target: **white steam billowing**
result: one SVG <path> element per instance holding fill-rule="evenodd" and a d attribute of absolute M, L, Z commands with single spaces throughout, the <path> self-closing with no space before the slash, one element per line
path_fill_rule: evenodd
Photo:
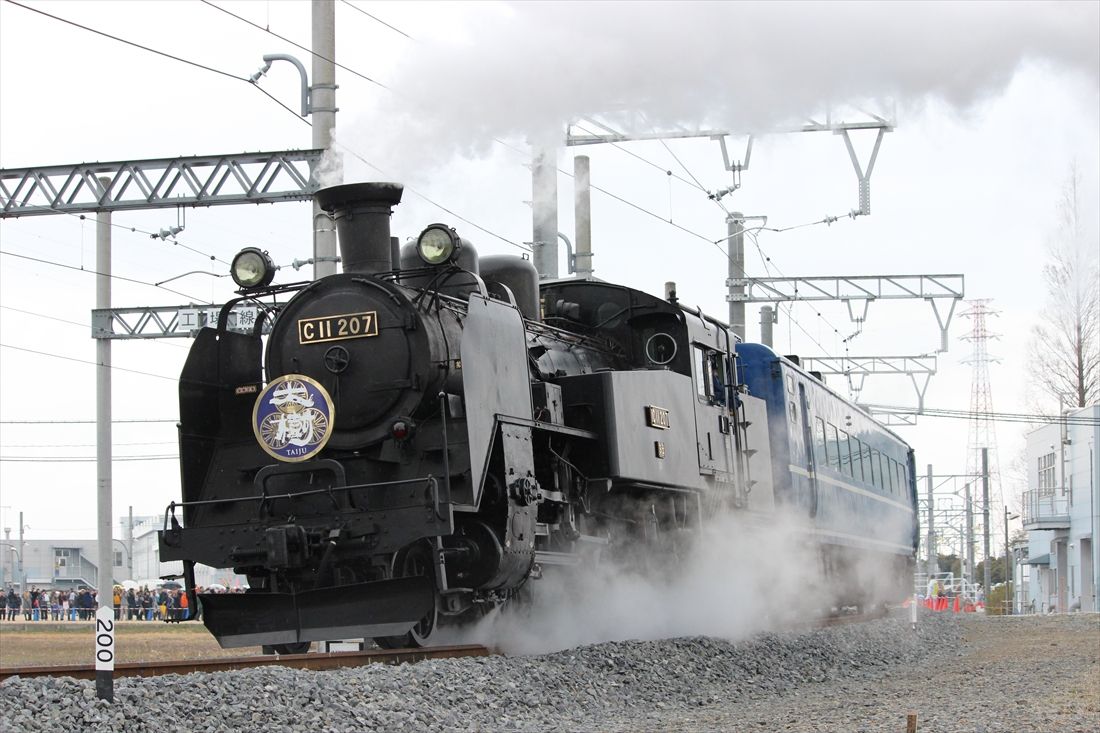
<path fill-rule="evenodd" d="M 652 549 L 639 548 L 636 553 L 651 552 L 644 562 L 638 553 L 625 560 L 590 563 L 568 573 L 551 569 L 542 579 L 528 581 L 535 598 L 532 607 L 518 610 L 513 606 L 494 612 L 472 628 L 448 633 L 445 643 L 487 643 L 510 653 L 539 653 L 610 640 L 666 638 L 691 635 L 705 635 L 735 640 L 759 631 L 808 620 L 829 610 L 832 592 L 840 590 L 822 579 L 817 551 L 808 544 L 804 524 L 776 516 L 754 524 L 742 516 L 730 515 L 712 519 L 700 534 L 696 546 L 683 558 L 654 555 Z M 886 589 L 893 583 L 876 559 L 871 556 L 855 570 L 866 588 Z"/>
<path fill-rule="evenodd" d="M 1024 60 L 1046 61 L 1083 75 L 1091 83 L 1100 79 L 1100 6 L 1096 3 L 981 2 L 963 3 L 884 2 L 656 3 L 588 2 L 583 4 L 522 2 L 512 5 L 472 5 L 467 28 L 457 29 L 453 38 L 423 42 L 410 49 L 388 83 L 395 93 L 368 119 L 339 133 L 369 149 L 368 156 L 382 167 L 414 171 L 442 164 L 456 156 L 483 157 L 495 138 L 521 139 L 536 144 L 560 145 L 565 124 L 584 115 L 618 120 L 640 132 L 673 126 L 759 131 L 821 113 L 825 107 L 896 100 L 905 107 L 937 96 L 963 109 L 1005 85 Z"/>

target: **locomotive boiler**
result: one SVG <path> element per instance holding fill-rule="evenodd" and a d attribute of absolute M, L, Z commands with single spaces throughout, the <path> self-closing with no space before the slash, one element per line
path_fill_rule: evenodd
<path fill-rule="evenodd" d="M 860 413 L 865 445 L 894 458 L 887 498 L 868 469 L 866 486 L 857 484 L 852 452 L 834 465 L 823 430 L 822 466 L 814 466 L 813 420 L 843 401 L 792 362 L 759 346 L 744 363 L 728 326 L 678 300 L 592 279 L 541 281 L 530 262 L 515 256 L 479 257 L 473 245 L 444 224 L 432 224 L 402 247 L 390 234 L 389 218 L 403 191 L 398 184 L 370 183 L 323 188 L 316 198 L 337 224 L 343 272 L 311 282 L 273 286 L 273 268 L 263 251 L 247 248 L 232 263 L 241 298 L 226 304 L 217 327 L 200 330 L 180 377 L 180 440 L 182 501 L 172 503 L 160 541 L 160 559 L 183 561 L 185 584 L 211 633 L 226 647 L 262 644 L 283 652 L 304 651 L 313 640 L 373 637 L 383 646 L 429 645 L 439 630 L 513 601 L 547 570 L 642 546 L 672 553 L 716 512 L 732 511 L 762 518 L 791 507 L 839 558 L 871 550 L 902 570 L 912 562 L 915 522 L 911 453 L 902 441 Z M 249 578 L 245 594 L 195 594 L 194 564 L 233 569 Z M 265 346 L 261 319 L 250 334 L 227 328 L 233 306 L 247 300 L 274 318 Z M 805 439 L 782 386 L 786 379 L 817 396 L 804 402 Z M 839 494 L 858 495 L 863 503 L 839 505 Z M 900 522 L 880 523 L 879 509 Z"/>

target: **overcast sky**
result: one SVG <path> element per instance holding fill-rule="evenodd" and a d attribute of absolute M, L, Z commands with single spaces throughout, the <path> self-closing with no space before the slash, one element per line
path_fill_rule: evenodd
<path fill-rule="evenodd" d="M 530 145 L 557 145 L 559 167 L 571 171 L 575 149 L 562 146 L 564 124 L 581 116 L 626 121 L 640 134 L 676 126 L 758 133 L 742 189 L 723 201 L 729 209 L 768 217 L 768 226 L 782 228 L 840 215 L 837 223 L 759 234 L 760 253 L 746 242 L 749 274 L 792 276 L 964 273 L 967 297 L 994 299 L 992 393 L 996 411 L 1028 411 L 1034 406 L 1029 333 L 1045 300 L 1039 275 L 1061 190 L 1073 164 L 1081 173 L 1087 222 L 1095 234 L 1100 186 L 1100 18 L 1097 3 L 760 4 L 678 3 L 357 3 L 336 4 L 338 71 L 337 139 L 346 150 L 344 181 L 395 180 L 416 188 L 395 211 L 393 230 L 406 238 L 435 220 L 452 224 L 484 253 L 513 253 L 530 237 Z M 271 34 L 310 45 L 309 2 L 34 2 L 36 9 L 222 72 L 216 73 L 129 46 L 3 1 L 0 5 L 0 168 L 311 147 L 308 125 L 244 81 L 270 52 L 292 53 L 309 66 L 308 53 Z M 94 281 L 95 224 L 60 215 L 0 221 L 0 527 L 15 528 L 22 510 L 28 537 L 95 536 L 95 349 L 89 327 Z M 725 254 L 711 243 L 725 235 L 724 211 L 686 179 L 712 191 L 730 185 L 717 142 L 705 139 L 587 147 L 594 183 L 633 205 L 595 191 L 592 204 L 595 275 L 657 294 L 674 279 L 684 300 L 725 319 Z M 281 264 L 311 255 L 308 204 L 115 214 L 113 273 L 150 284 L 195 270 L 224 275 L 230 257 L 243 246 L 261 246 Z M 176 383 L 188 341 L 113 342 L 115 420 L 114 437 L 114 514 L 155 514 L 179 496 L 174 420 L 178 417 Z M 873 303 L 862 334 L 844 344 L 853 329 L 843 303 L 799 304 L 774 327 L 777 351 L 813 356 L 926 354 L 939 348 L 938 327 L 927 302 Z M 856 177 L 841 138 L 828 133 L 762 134 L 826 115 L 855 120 L 857 108 L 896 114 L 897 127 L 883 141 L 872 177 L 872 215 L 853 220 L 843 216 L 858 205 Z M 229 278 L 194 273 L 161 288 L 115 279 L 112 300 L 119 307 L 222 301 L 232 293 Z M 967 422 L 921 417 L 917 427 L 897 429 L 939 474 L 966 470 Z M 971 398 L 967 321 L 955 315 L 949 347 L 927 392 L 928 406 L 966 410 Z M 913 406 L 916 393 L 905 378 L 869 377 L 864 401 Z M 1023 449 L 1023 426 L 1003 423 L 996 431 L 1006 496 L 1018 494 L 1008 469 Z M 296 110 L 299 78 L 289 64 L 277 63 L 259 86 Z M 572 180 L 560 175 L 560 230 L 573 237 Z M 142 234 L 176 224 L 186 218 L 178 246 Z M 758 339 L 758 306 L 748 306 L 749 340 Z M 854 137 L 865 162 L 873 133 Z M 746 136 L 729 139 L 735 157 L 743 157 Z M 492 234 L 460 221 L 427 200 L 448 208 Z"/>

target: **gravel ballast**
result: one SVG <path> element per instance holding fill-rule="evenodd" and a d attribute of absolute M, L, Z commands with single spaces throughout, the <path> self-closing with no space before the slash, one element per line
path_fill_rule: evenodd
<path fill-rule="evenodd" d="M 10 679 L 0 687 L 0 731 L 353 731 L 649 731 L 905 731 L 907 712 L 918 714 L 918 731 L 1100 731 L 1100 617 L 1091 614 L 1051 617 L 1004 618 L 935 614 L 923 619 L 914 632 L 903 617 L 809 631 L 762 634 L 737 643 L 705 637 L 604 643 L 545 655 L 437 660 L 395 667 L 378 665 L 319 673 L 275 667 L 220 673 L 115 680 L 115 703 L 95 701 L 94 682 L 68 679 Z"/>

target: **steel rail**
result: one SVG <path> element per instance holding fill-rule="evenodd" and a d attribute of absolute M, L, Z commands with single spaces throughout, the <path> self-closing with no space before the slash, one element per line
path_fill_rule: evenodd
<path fill-rule="evenodd" d="M 491 652 L 487 647 L 480 645 L 457 645 L 429 648 L 382 650 L 276 655 L 259 655 L 176 661 L 120 663 L 115 665 L 114 677 L 149 677 L 170 674 L 208 673 L 275 665 L 298 669 L 323 670 L 362 666 L 378 663 L 395 665 L 435 659 L 488 656 Z M 77 679 L 95 679 L 95 664 L 82 665 L 24 666 L 0 667 L 0 683 L 11 677 L 69 677 Z"/>

